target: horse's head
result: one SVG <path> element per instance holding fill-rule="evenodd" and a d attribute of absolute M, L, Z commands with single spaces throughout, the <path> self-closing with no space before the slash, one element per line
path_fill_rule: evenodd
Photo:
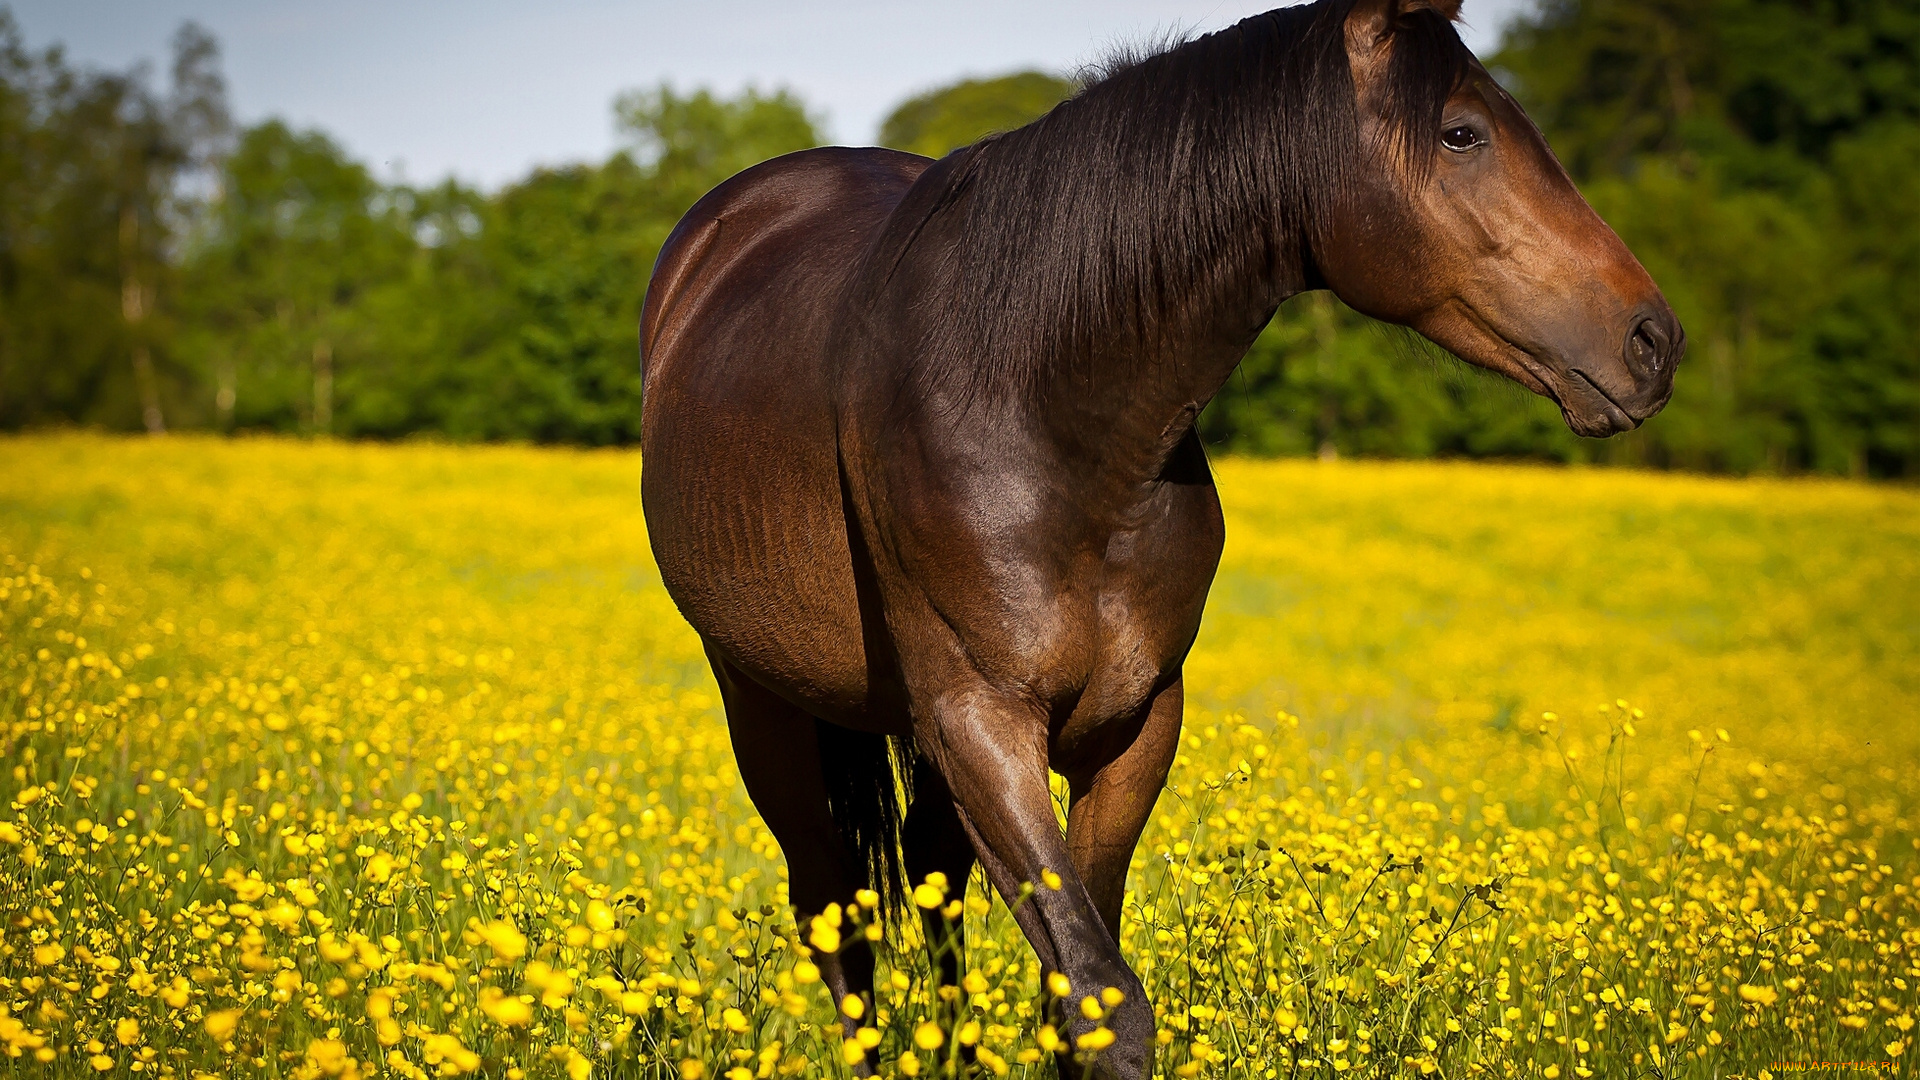
<path fill-rule="evenodd" d="M 1635 428 L 1666 404 L 1685 341 L 1681 326 L 1651 278 L 1612 230 L 1589 207 L 1523 110 L 1471 56 L 1452 28 L 1460 0 L 1356 0 L 1346 21 L 1346 43 L 1355 92 L 1360 158 L 1346 169 L 1340 194 L 1314 245 L 1317 270 L 1336 294 L 1359 311 L 1412 328 L 1465 360 L 1505 375 L 1556 402 L 1573 432 L 1600 437 Z"/>

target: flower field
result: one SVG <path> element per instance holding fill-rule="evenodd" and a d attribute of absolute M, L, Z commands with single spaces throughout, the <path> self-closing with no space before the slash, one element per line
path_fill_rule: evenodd
<path fill-rule="evenodd" d="M 1049 1000 L 1099 1016 L 1101 988 L 1047 985 L 1002 903 L 934 881 L 915 895 L 968 923 L 964 984 L 941 993 L 911 927 L 885 933 L 860 899 L 799 927 L 786 908 L 779 850 L 743 795 L 699 645 L 666 598 L 647 552 L 633 453 L 189 439 L 123 441 L 76 435 L 0 440 L 0 1074 L 11 1076 L 753 1078 L 800 1076 L 1052 1076 L 1076 1053 L 1046 1021 Z M 1920 491 L 1891 487 L 1479 466 L 1222 461 L 1230 543 L 1188 675 L 1188 725 L 1174 775 L 1135 858 L 1123 943 L 1159 1015 L 1158 1068 L 1168 1076 L 1760 1077 L 1848 1061 L 1912 1067 L 1920 967 Z M 881 990 L 847 1041 L 811 957 L 877 939 Z"/>

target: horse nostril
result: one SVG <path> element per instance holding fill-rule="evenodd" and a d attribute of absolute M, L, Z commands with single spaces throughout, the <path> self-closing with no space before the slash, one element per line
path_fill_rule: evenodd
<path fill-rule="evenodd" d="M 1671 338 L 1655 318 L 1647 318 L 1640 321 L 1630 336 L 1627 348 L 1629 365 L 1637 371 L 1648 374 L 1657 373 L 1667 359 L 1670 349 Z"/>

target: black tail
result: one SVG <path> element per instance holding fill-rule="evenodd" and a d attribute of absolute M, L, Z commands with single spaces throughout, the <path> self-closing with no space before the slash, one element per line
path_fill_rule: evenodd
<path fill-rule="evenodd" d="M 905 814 L 911 799 L 911 765 L 915 751 L 910 737 L 893 737 L 856 731 L 823 721 L 815 720 L 830 810 L 854 863 L 865 870 L 867 885 L 880 894 L 882 909 L 890 921 L 907 907 L 908 891 L 901 842 Z"/>

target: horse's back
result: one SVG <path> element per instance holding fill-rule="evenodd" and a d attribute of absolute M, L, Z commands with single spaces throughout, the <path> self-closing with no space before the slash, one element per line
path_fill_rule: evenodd
<path fill-rule="evenodd" d="M 713 648 L 761 682 L 818 715 L 867 727 L 868 674 L 861 615 L 841 494 L 826 349 L 844 287 L 878 229 L 927 161 L 891 151 L 829 148 L 780 157 L 737 175 L 700 200 L 675 229 L 655 266 L 641 320 L 644 383 L 642 493 L 651 542 L 665 585 L 687 618 Z"/>

